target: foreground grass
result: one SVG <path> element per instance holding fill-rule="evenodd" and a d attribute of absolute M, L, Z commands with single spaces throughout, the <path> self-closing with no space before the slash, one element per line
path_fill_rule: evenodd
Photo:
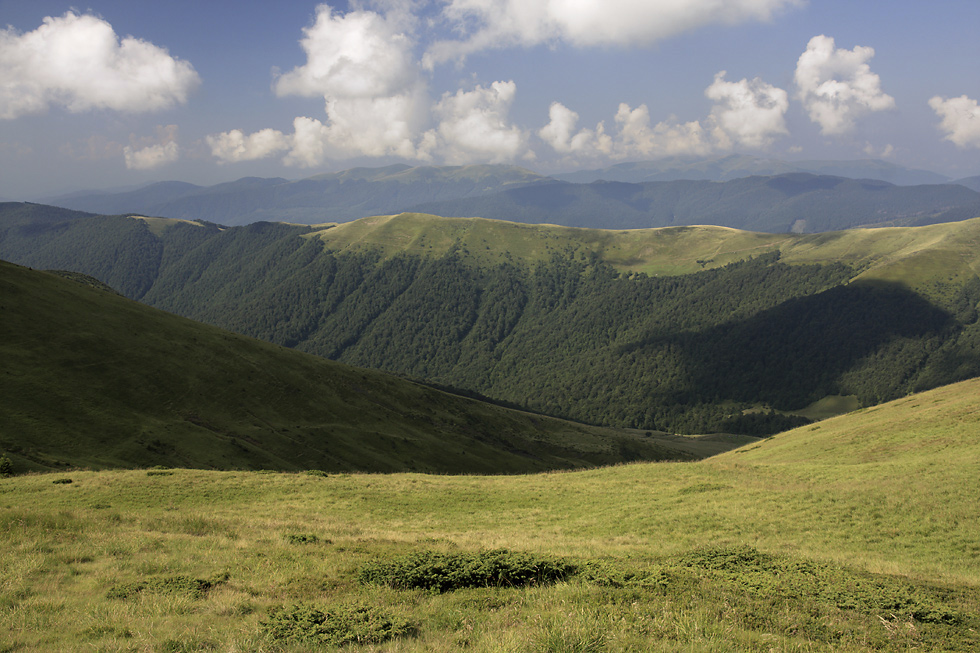
<path fill-rule="evenodd" d="M 459 477 L 412 474 L 368 475 L 147 470 L 33 475 L 0 480 L 0 650 L 190 651 L 296 651 L 317 648 L 307 640 L 275 638 L 277 619 L 311 628 L 302 615 L 329 615 L 367 639 L 346 648 L 367 651 L 752 651 L 975 650 L 980 641 L 980 498 L 974 476 L 980 460 L 978 384 L 971 381 L 828 421 L 698 463 L 637 464 L 597 470 L 514 477 Z M 522 587 L 479 587 L 442 592 L 361 583 L 357 577 L 365 566 L 419 552 L 476 554 L 502 548 L 565 562 L 576 570 L 559 582 Z"/>

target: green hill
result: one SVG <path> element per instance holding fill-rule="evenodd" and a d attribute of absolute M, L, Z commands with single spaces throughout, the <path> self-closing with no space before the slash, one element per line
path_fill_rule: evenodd
<path fill-rule="evenodd" d="M 0 378 L 0 451 L 8 452 L 17 470 L 36 469 L 172 466 L 224 469 L 317 469 L 333 471 L 406 471 L 510 473 L 617 463 L 630 460 L 699 457 L 731 447 L 722 440 L 705 441 L 584 426 L 519 412 L 455 396 L 377 372 L 357 369 L 219 330 L 132 302 L 104 289 L 0 262 L 0 353 L 4 362 Z"/>
<path fill-rule="evenodd" d="M 980 459 L 978 382 L 971 380 L 809 426 L 696 463 L 638 464 L 595 470 L 507 477 L 435 476 L 416 474 L 314 476 L 193 470 L 80 472 L 32 475 L 0 480 L 0 629 L 10 650 L 428 651 L 468 650 L 480 653 L 550 651 L 748 651 L 971 651 L 980 646 L 980 507 L 975 476 Z"/>
<path fill-rule="evenodd" d="M 733 432 L 765 434 L 796 426 L 814 402 L 841 395 L 865 406 L 980 374 L 980 277 L 980 220 L 912 228 L 867 229 L 807 235 L 765 234 L 702 226 L 643 230 L 596 230 L 408 214 L 311 227 L 270 222 L 226 229 L 213 224 L 151 218 L 95 216 L 22 225 L 16 204 L 8 221 L 0 210 L 0 255 L 32 267 L 76 270 L 96 277 L 127 296 L 180 315 L 352 365 L 390 371 L 578 421 L 632 428 L 688 433 Z"/>

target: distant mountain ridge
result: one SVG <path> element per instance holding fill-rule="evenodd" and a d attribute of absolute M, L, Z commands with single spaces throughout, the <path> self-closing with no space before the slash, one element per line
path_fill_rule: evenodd
<path fill-rule="evenodd" d="M 823 160 L 811 160 L 791 161 L 734 154 L 726 156 L 707 159 L 677 156 L 651 161 L 627 162 L 595 170 L 587 170 L 551 175 L 556 179 L 577 183 L 590 183 L 596 181 L 615 181 L 633 183 L 656 181 L 698 180 L 705 181 L 726 181 L 749 176 L 772 176 L 795 172 L 844 177 L 854 179 L 870 179 L 888 182 L 897 185 L 943 184 L 951 181 L 948 177 L 929 171 L 911 169 L 884 161 L 873 159 L 845 161 Z"/>
<path fill-rule="evenodd" d="M 151 216 L 207 221 L 232 226 L 262 221 L 274 221 L 313 224 L 328 222 L 343 222 L 372 215 L 398 213 L 415 204 L 451 198 L 463 198 L 545 181 L 550 179 L 517 166 L 495 165 L 420 167 L 394 165 L 380 168 L 358 168 L 292 181 L 286 179 L 246 177 L 235 181 L 204 187 L 178 182 L 163 182 L 125 193 L 115 194 L 95 193 L 87 195 L 75 194 L 49 200 L 49 204 L 106 215 L 132 213 Z"/>
<path fill-rule="evenodd" d="M 269 221 L 315 224 L 348 221 L 375 215 L 422 212 L 452 217 L 476 216 L 526 222 L 541 222 L 597 228 L 638 228 L 685 224 L 709 224 L 778 232 L 801 226 L 805 232 L 873 224 L 921 224 L 923 216 L 941 221 L 980 216 L 964 206 L 980 205 L 980 196 L 965 195 L 942 176 L 874 160 L 845 162 L 823 161 L 789 163 L 782 161 L 734 155 L 724 158 L 691 160 L 679 157 L 649 162 L 624 163 L 600 170 L 546 176 L 513 165 L 411 166 L 401 164 L 375 168 L 357 168 L 295 180 L 250 177 L 206 187 L 180 182 L 162 182 L 126 192 L 77 193 L 47 200 L 49 204 L 101 214 L 130 214 L 207 221 L 230 226 Z M 900 196 L 898 208 L 881 208 L 872 197 L 840 196 L 817 201 L 821 212 L 844 217 L 821 227 L 818 220 L 786 215 L 764 220 L 734 222 L 726 218 L 728 213 L 795 211 L 793 206 L 777 206 L 779 195 L 763 206 L 759 197 L 745 206 L 744 179 L 755 178 L 757 187 L 766 179 L 798 175 L 859 179 L 872 194 L 889 184 L 905 189 L 914 183 L 917 190 L 891 190 L 891 200 Z M 672 184 L 663 190 L 651 191 L 651 183 Z M 713 196 L 719 196 L 714 206 L 701 206 Z M 944 217 L 944 210 L 956 208 L 960 213 Z M 942 193 L 936 193 L 936 185 L 950 186 Z"/>
<path fill-rule="evenodd" d="M 637 229 L 692 225 L 712 225 L 770 233 L 813 233 L 871 226 L 914 226 L 980 217 L 980 193 L 956 184 L 899 186 L 882 181 L 853 179 L 806 173 L 789 173 L 780 175 L 743 177 L 724 182 L 697 180 L 634 183 L 603 181 L 581 184 L 555 181 L 510 189 L 480 196 L 414 205 L 410 211 L 445 216 L 476 217 L 530 223 L 546 223 L 574 227 L 612 229 Z"/>

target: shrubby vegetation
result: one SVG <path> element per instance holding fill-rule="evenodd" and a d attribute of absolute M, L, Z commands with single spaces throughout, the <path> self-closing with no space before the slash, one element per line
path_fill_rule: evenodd
<path fill-rule="evenodd" d="M 297 644 L 319 646 L 342 646 L 352 644 L 376 644 L 395 638 L 413 634 L 417 629 L 417 625 L 406 619 L 397 617 L 386 609 L 355 603 L 320 609 L 311 605 L 293 605 L 274 608 L 262 625 L 264 631 L 271 639 Z"/>
<path fill-rule="evenodd" d="M 424 551 L 392 559 L 373 562 L 361 568 L 358 577 L 361 582 L 386 585 L 398 589 L 422 589 L 443 592 L 466 588 L 491 587 L 521 587 L 561 581 L 575 572 L 575 565 L 563 560 L 504 550 L 494 550 L 475 554 L 463 553 L 448 554 Z"/>

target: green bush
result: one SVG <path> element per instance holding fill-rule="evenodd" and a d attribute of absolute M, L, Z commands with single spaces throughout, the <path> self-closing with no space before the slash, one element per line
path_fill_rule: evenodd
<path fill-rule="evenodd" d="M 748 546 L 733 546 L 713 548 L 699 548 L 681 557 L 680 566 L 736 586 L 742 591 L 757 596 L 776 596 L 875 615 L 887 613 L 909 617 L 919 622 L 955 625 L 961 621 L 961 616 L 945 605 L 941 598 L 919 589 L 900 579 L 873 575 L 812 561 L 787 559 L 762 552 Z"/>
<path fill-rule="evenodd" d="M 286 534 L 284 537 L 287 542 L 291 544 L 317 544 L 320 542 L 320 538 L 314 534 Z"/>
<path fill-rule="evenodd" d="M 11 460 L 8 456 L 4 455 L 0 457 L 0 477 L 7 477 L 13 475 L 13 464 Z"/>
<path fill-rule="evenodd" d="M 264 632 L 272 639 L 301 644 L 325 646 L 341 646 L 349 644 L 373 644 L 383 642 L 393 638 L 414 635 L 418 625 L 394 615 L 384 609 L 357 604 L 349 604 L 321 610 L 309 605 L 294 605 L 274 608 L 270 611 L 269 618 L 261 623 Z"/>
<path fill-rule="evenodd" d="M 194 579 L 184 576 L 168 577 L 130 582 L 111 587 L 107 592 L 107 598 L 118 599 L 128 599 L 134 597 L 142 592 L 148 592 L 189 596 L 193 598 L 202 598 L 218 583 L 226 580 L 228 576 L 220 577 L 214 580 Z"/>
<path fill-rule="evenodd" d="M 55 479 L 51 482 L 54 484 L 70 484 L 73 482 L 71 478 L 57 478 L 59 479 Z"/>
<path fill-rule="evenodd" d="M 424 551 L 366 565 L 359 571 L 359 580 L 363 583 L 383 584 L 398 589 L 426 589 L 444 592 L 463 588 L 482 587 L 516 587 L 560 581 L 574 573 L 574 566 L 562 560 L 536 556 L 526 553 L 503 550 L 494 550 L 480 553 L 447 554 Z"/>

